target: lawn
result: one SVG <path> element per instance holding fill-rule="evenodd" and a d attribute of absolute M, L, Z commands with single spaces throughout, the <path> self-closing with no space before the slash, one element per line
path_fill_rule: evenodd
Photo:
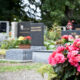
<path fill-rule="evenodd" d="M 0 61 L 0 72 L 13 72 L 14 71 L 25 70 L 23 69 L 28 70 L 36 70 L 40 68 L 40 67 L 44 65 L 45 64 L 39 63 L 31 63 L 33 62 L 27 63 L 22 63 L 10 62 L 4 61 Z"/>

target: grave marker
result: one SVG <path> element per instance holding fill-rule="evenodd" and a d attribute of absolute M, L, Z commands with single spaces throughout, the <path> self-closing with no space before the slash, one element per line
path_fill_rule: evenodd
<path fill-rule="evenodd" d="M 43 46 L 44 44 L 44 24 L 43 23 L 39 23 L 25 22 L 20 22 L 18 25 L 18 31 L 17 35 L 18 33 L 18 37 L 21 36 L 31 36 L 32 37 L 31 44 L 33 46 Z"/>
<path fill-rule="evenodd" d="M 32 45 L 37 46 L 43 46 L 44 38 L 44 24 L 42 23 L 31 23 L 31 33 L 32 41 Z"/>
<path fill-rule="evenodd" d="M 0 41 L 7 40 L 9 36 L 9 22 L 7 21 L 0 21 Z"/>

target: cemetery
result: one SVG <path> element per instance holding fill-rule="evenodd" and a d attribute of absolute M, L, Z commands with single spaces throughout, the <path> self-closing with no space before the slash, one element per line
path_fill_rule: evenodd
<path fill-rule="evenodd" d="M 61 0 L 63 1 L 57 0 L 4 0 L 0 0 L 0 45 L 0 80 L 80 80 L 80 1 L 78 0 Z"/>
<path fill-rule="evenodd" d="M 80 42 L 79 37 L 80 37 L 79 35 L 80 31 L 75 29 L 76 30 L 68 30 L 64 29 L 62 30 L 56 26 L 53 27 L 55 27 L 59 30 L 57 31 L 61 31 L 61 34 L 60 32 L 56 34 L 60 34 L 61 36 L 62 37 L 58 39 L 54 41 L 55 40 L 50 40 L 49 41 L 50 37 L 51 36 L 52 39 L 52 36 L 50 35 L 48 35 L 47 37 L 47 33 L 49 34 L 53 34 L 53 32 L 48 33 L 46 28 L 44 24 L 42 23 L 25 22 L 19 22 L 21 23 L 16 22 L 12 22 L 10 28 L 9 23 L 8 21 L 1 21 L 0 25 L 1 31 L 0 30 L 0 35 L 3 35 L 1 36 L 0 37 L 4 36 L 3 40 L 1 37 L 0 40 L 1 44 L 0 45 L 1 46 L 0 53 L 0 61 L 7 61 L 11 62 L 10 61 L 26 63 L 27 62 L 40 63 L 51 64 L 53 67 L 55 71 L 57 67 L 64 68 L 62 69 L 67 68 L 67 66 L 70 65 L 65 62 L 67 59 L 62 53 L 62 52 L 66 52 L 65 53 L 67 56 L 72 55 L 72 54 L 75 50 L 75 54 L 74 52 L 75 55 L 76 53 L 78 58 L 79 56 L 76 52 L 77 51 L 79 50 L 79 40 Z M 74 62 L 73 63 L 69 61 L 72 66 L 76 66 L 78 65 L 78 62 L 75 62 L 75 64 L 73 64 Z M 56 57 L 54 56 L 58 57 L 56 59 L 59 57 L 60 60 L 57 63 L 54 58 Z M 61 64 L 62 65 L 54 66 L 56 63 L 56 65 L 59 64 L 60 62 Z M 74 73 L 75 73 L 78 75 L 80 73 L 76 73 L 76 72 L 75 70 Z M 71 67 L 71 70 L 76 69 Z M 11 27 L 11 33 L 9 30 Z M 54 63 L 52 59 L 54 59 L 55 62 Z M 79 71 L 78 67 L 77 67 L 77 71 Z M 44 68 L 41 68 L 43 72 Z M 70 77 L 70 79 L 71 79 L 75 77 Z M 73 49 L 68 49 L 71 47 Z M 70 51 L 68 54 L 66 53 L 69 51 Z M 55 72 L 53 75 L 56 75 Z M 64 67 L 65 65 L 66 64 L 66 67 Z M 46 31 L 46 32 L 44 31 L 45 29 Z M 56 76 L 54 76 L 55 79 Z M 70 53 L 71 52 L 72 50 L 72 53 Z M 47 66 L 49 65 L 44 65 Z M 61 66 L 64 65 L 63 67 Z M 54 38 L 56 38 L 55 36 Z M 78 59 L 77 61 L 79 61 Z M 45 67 L 45 68 L 45 69 L 47 68 Z M 61 62 L 60 61 L 61 59 Z"/>

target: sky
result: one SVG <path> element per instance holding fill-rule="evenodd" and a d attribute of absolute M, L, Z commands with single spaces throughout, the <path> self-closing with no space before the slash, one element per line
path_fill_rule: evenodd
<path fill-rule="evenodd" d="M 25 7 L 25 11 L 27 12 L 28 11 L 32 13 L 35 15 L 35 16 L 27 14 L 29 16 L 33 18 L 35 17 L 37 19 L 41 19 L 41 18 L 37 16 L 41 16 L 41 12 L 40 14 L 41 10 L 40 11 L 39 7 L 36 9 L 35 5 L 32 5 L 27 1 L 29 0 L 24 0 L 24 4 L 30 5 L 30 7 L 34 9 L 34 10 L 38 10 L 36 11 L 38 12 L 34 14 L 34 13 L 35 12 L 27 7 Z M 36 0 L 36 2 L 39 2 L 41 0 Z"/>

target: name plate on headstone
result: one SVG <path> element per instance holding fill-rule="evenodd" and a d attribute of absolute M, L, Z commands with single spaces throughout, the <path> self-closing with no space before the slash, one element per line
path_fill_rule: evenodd
<path fill-rule="evenodd" d="M 37 31 L 41 31 L 42 30 L 41 27 L 31 27 L 31 31 L 35 31 L 33 32 Z"/>

